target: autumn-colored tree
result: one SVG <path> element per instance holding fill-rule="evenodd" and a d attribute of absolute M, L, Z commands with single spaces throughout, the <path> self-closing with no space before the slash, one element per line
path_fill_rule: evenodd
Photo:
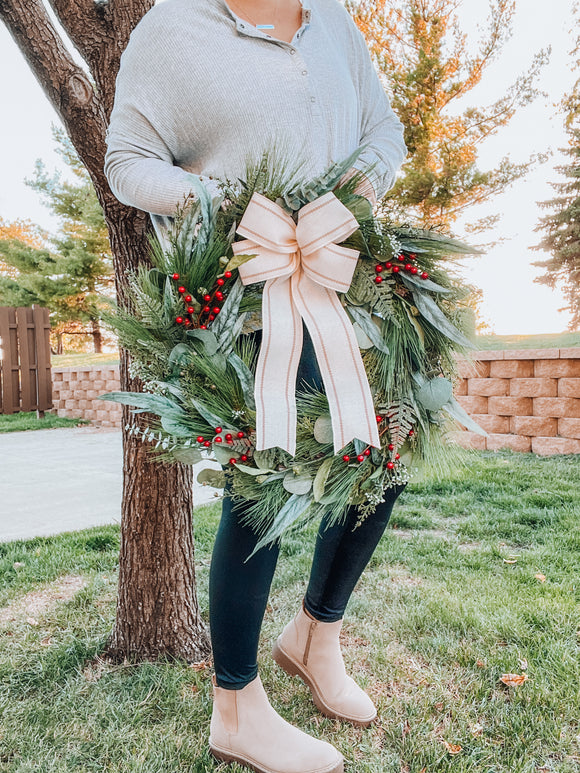
<path fill-rule="evenodd" d="M 57 151 L 78 179 L 78 183 L 63 182 L 59 173 L 49 177 L 41 160 L 36 161 L 34 179 L 25 181 L 41 195 L 46 205 L 62 222 L 57 236 L 38 236 L 34 245 L 27 239 L 23 241 L 14 236 L 9 240 L 0 238 L 0 260 L 16 271 L 0 277 L 0 304 L 12 306 L 30 306 L 34 304 L 50 308 L 51 337 L 56 343 L 55 353 L 62 354 L 63 336 L 84 339 L 92 338 L 94 352 L 101 353 L 103 339 L 100 322 L 100 312 L 103 305 L 99 295 L 109 295 L 113 282 L 113 269 L 109 241 L 102 209 L 87 171 L 62 128 L 53 127 L 53 135 L 57 143 Z"/>
<path fill-rule="evenodd" d="M 414 221 L 425 227 L 440 226 L 448 227 L 474 205 L 488 200 L 527 173 L 531 166 L 543 157 L 539 155 L 519 164 L 504 158 L 496 168 L 482 171 L 477 165 L 478 149 L 482 142 L 507 124 L 518 108 L 531 102 L 539 94 L 533 85 L 540 69 L 547 60 L 548 52 L 541 51 L 535 56 L 528 69 L 490 106 L 473 105 L 464 107 L 459 103 L 482 79 L 486 69 L 498 55 L 511 32 L 515 0 L 490 0 L 488 28 L 475 53 L 471 53 L 466 36 L 462 31 L 456 14 L 457 0 L 347 0 L 347 6 L 364 36 L 391 98 L 393 106 L 404 125 L 409 156 L 395 185 L 383 200 L 388 209 L 401 219 Z M 468 226 L 468 230 L 479 231 L 489 227 L 494 219 L 486 218 Z"/>
<path fill-rule="evenodd" d="M 64 125 L 77 154 L 88 171 L 107 224 L 113 253 L 117 304 L 131 312 L 133 308 L 127 282 L 128 274 L 142 264 L 149 267 L 150 244 L 147 235 L 154 233 L 148 213 L 122 205 L 111 192 L 104 174 L 105 134 L 114 99 L 116 77 L 121 56 L 131 32 L 143 15 L 154 5 L 154 0 L 50 0 L 50 5 L 67 37 L 62 37 L 41 0 L 0 0 L 0 15 Z M 196 597 L 192 519 L 193 497 L 193 469 L 184 463 L 167 464 L 152 460 L 149 443 L 128 432 L 134 422 L 143 430 L 155 417 L 145 414 L 132 415 L 124 405 L 122 419 L 123 455 L 123 484 L 119 588 L 116 619 L 106 650 L 111 659 L 155 658 L 162 654 L 194 661 L 208 657 L 209 642 Z M 130 376 L 128 351 L 120 348 L 121 389 L 132 392 L 142 390 L 142 381 Z M 70 39 L 85 66 L 79 66 L 66 45 Z"/>
<path fill-rule="evenodd" d="M 44 246 L 47 237 L 46 233 L 30 220 L 25 220 L 20 218 L 11 222 L 7 222 L 0 215 L 0 241 L 15 240 L 30 247 L 38 249 Z M 18 269 L 10 265 L 4 261 L 0 252 L 0 277 L 8 277 L 13 279 L 18 276 Z"/>
<path fill-rule="evenodd" d="M 580 78 L 572 91 L 563 101 L 561 106 L 565 115 L 565 125 L 568 137 L 568 146 L 562 150 L 570 159 L 568 163 L 556 166 L 556 171 L 565 179 L 551 184 L 557 195 L 551 200 L 538 203 L 544 209 L 552 210 L 549 214 L 541 218 L 536 230 L 543 231 L 545 235 L 534 249 L 547 251 L 552 254 L 550 258 L 533 264 L 544 269 L 544 273 L 534 280 L 553 288 L 560 286 L 567 303 L 565 309 L 571 313 L 569 327 L 572 331 L 580 326 Z M 580 52 L 580 37 L 576 51 Z"/>

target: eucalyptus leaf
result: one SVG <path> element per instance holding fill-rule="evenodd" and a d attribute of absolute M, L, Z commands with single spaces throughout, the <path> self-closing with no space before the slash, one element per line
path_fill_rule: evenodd
<path fill-rule="evenodd" d="M 416 331 L 422 347 L 424 350 L 425 344 L 425 336 L 424 331 L 422 327 L 418 321 L 416 316 L 412 313 L 412 309 L 405 304 L 404 308 L 405 308 L 409 320 Z"/>
<path fill-rule="evenodd" d="M 198 448 L 179 448 L 172 451 L 172 456 L 181 463 L 193 465 L 202 461 L 202 454 Z"/>
<path fill-rule="evenodd" d="M 320 501 L 324 494 L 324 490 L 333 464 L 333 458 L 329 457 L 324 460 L 318 470 L 313 483 L 313 497 L 316 502 L 320 502 Z"/>
<path fill-rule="evenodd" d="M 309 493 L 313 484 L 312 477 L 308 475 L 297 475 L 291 470 L 285 474 L 283 481 L 283 488 L 293 494 L 301 495 Z"/>
<path fill-rule="evenodd" d="M 451 292 L 451 290 L 436 283 L 429 279 L 424 280 L 417 275 L 412 275 L 414 274 L 400 272 L 399 275 L 404 284 L 410 289 L 412 290 L 416 287 L 423 291 L 427 290 L 441 294 L 447 294 Z"/>
<path fill-rule="evenodd" d="M 417 401 L 427 410 L 435 412 L 440 410 L 450 399 L 453 393 L 453 385 L 448 379 L 436 377 L 427 381 L 419 388 L 416 394 Z"/>
<path fill-rule="evenodd" d="M 202 342 L 204 346 L 205 351 L 208 356 L 212 356 L 217 352 L 218 346 L 217 338 L 212 330 L 194 329 L 187 331 L 187 335 Z"/>
<path fill-rule="evenodd" d="M 357 456 L 363 453 L 367 446 L 362 441 L 357 438 L 356 437 L 353 441 L 355 452 Z"/>
<path fill-rule="evenodd" d="M 161 423 L 164 430 L 168 433 L 176 437 L 191 437 L 192 430 L 186 426 L 180 421 L 172 415 L 163 415 L 161 418 Z"/>
<path fill-rule="evenodd" d="M 260 468 L 256 468 L 250 467 L 244 464 L 236 463 L 235 466 L 240 470 L 245 473 L 253 476 L 257 476 L 262 475 L 267 472 L 268 473 L 274 473 L 275 471 L 271 469 L 267 470 Z"/>
<path fill-rule="evenodd" d="M 469 430 L 483 436 L 488 436 L 488 433 L 475 422 L 467 413 L 453 396 L 447 403 L 442 406 L 441 408 Z"/>
<path fill-rule="evenodd" d="M 373 346 L 383 353 L 388 354 L 389 350 L 384 341 L 380 330 L 367 310 L 360 307 L 354 306 L 347 309 L 354 320 L 362 329 L 371 341 Z M 360 347 L 363 348 L 370 348 L 368 347 Z"/>
<path fill-rule="evenodd" d="M 447 318 L 431 297 L 416 291 L 413 294 L 415 304 L 422 316 L 426 319 L 437 329 L 451 340 L 466 348 L 473 348 L 473 343 L 462 334 Z"/>
<path fill-rule="evenodd" d="M 244 561 L 247 561 L 259 550 L 266 545 L 271 544 L 283 534 L 307 509 L 311 502 L 311 498 L 309 494 L 299 495 L 293 494 L 287 501 L 276 517 L 272 526 L 260 540 L 256 544 L 253 551 Z"/>
<path fill-rule="evenodd" d="M 237 458 L 238 454 L 231 449 L 229 445 L 221 443 L 216 443 L 215 440 L 212 444 L 212 451 L 215 458 L 219 463 L 226 466 L 231 458 Z"/>
<path fill-rule="evenodd" d="M 330 414 L 323 414 L 316 419 L 314 426 L 314 436 L 317 442 L 321 444 L 332 444 L 333 442 L 332 420 Z"/>
<path fill-rule="evenodd" d="M 145 411 L 160 415 L 168 413 L 186 416 L 178 404 L 166 397 L 147 393 L 141 393 L 117 391 L 113 391 L 98 396 L 97 399 L 100 399 L 137 407 Z"/>
<path fill-rule="evenodd" d="M 233 352 L 228 355 L 228 361 L 234 369 L 239 379 L 246 405 L 251 409 L 255 409 L 254 386 L 254 377 L 247 365 L 238 355 Z"/>
<path fill-rule="evenodd" d="M 170 368 L 176 367 L 187 364 L 193 355 L 191 348 L 186 343 L 180 343 L 174 346 L 169 355 L 168 364 Z"/>
<path fill-rule="evenodd" d="M 353 328 L 359 349 L 365 350 L 369 349 L 373 347 L 373 342 L 362 327 L 357 322 L 353 322 Z M 356 307 L 348 307 L 353 309 Z"/>
<path fill-rule="evenodd" d="M 225 473 L 222 471 L 209 468 L 205 468 L 200 471 L 197 477 L 197 482 L 203 485 L 208 485 L 215 488 L 220 489 L 224 488 L 226 483 Z"/>
<path fill-rule="evenodd" d="M 232 271 L 239 268 L 242 265 L 248 261 L 256 257 L 256 254 L 239 254 L 233 256 L 225 267 L 225 271 Z"/>
<path fill-rule="evenodd" d="M 196 410 L 210 426 L 214 428 L 220 426 L 224 423 L 221 419 L 214 414 L 200 401 L 193 398 L 190 398 L 191 403 Z"/>

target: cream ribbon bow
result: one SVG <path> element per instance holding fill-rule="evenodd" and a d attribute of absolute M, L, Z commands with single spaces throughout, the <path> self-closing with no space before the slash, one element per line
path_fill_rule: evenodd
<path fill-rule="evenodd" d="M 234 254 L 256 254 L 238 269 L 243 285 L 265 281 L 262 304 L 263 333 L 255 380 L 257 451 L 277 446 L 294 455 L 296 448 L 296 376 L 302 349 L 302 317 L 311 336 L 329 403 L 335 454 L 354 438 L 379 448 L 380 443 L 371 393 L 353 327 L 336 294 L 349 288 L 359 255 L 358 251 L 336 245 L 358 229 L 356 218 L 331 191 L 299 209 L 297 224 L 279 205 L 260 194 L 254 193 L 237 229 L 237 233 L 247 238 L 232 244 Z"/>

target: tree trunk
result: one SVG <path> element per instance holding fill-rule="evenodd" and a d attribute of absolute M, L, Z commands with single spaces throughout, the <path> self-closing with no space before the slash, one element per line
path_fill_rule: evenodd
<path fill-rule="evenodd" d="M 191 466 L 155 462 L 148 453 L 149 445 L 128 434 L 128 426 L 135 420 L 147 424 L 148 414 L 133 414 L 123 405 L 123 488 L 119 590 L 115 623 L 106 652 L 114 659 L 153 659 L 162 654 L 194 661 L 208 658 L 209 640 L 196 600 L 192 522 L 193 492 L 193 471 Z M 65 126 L 75 148 L 89 172 L 107 221 L 114 260 L 117 303 L 126 309 L 132 306 L 127 290 L 127 272 L 142 262 L 148 263 L 149 246 L 145 235 L 152 227 L 147 213 L 123 206 L 112 194 L 104 175 L 105 131 L 114 99 L 115 80 L 122 52 L 133 28 L 155 0 L 126 0 L 119 2 L 84 0 L 49 0 L 51 6 L 74 45 L 89 66 L 96 87 L 76 63 L 51 20 L 42 0 L 0 0 L 0 15 Z M 140 391 L 141 383 L 129 377 L 127 352 L 121 349 L 120 378 L 122 391 Z"/>
<path fill-rule="evenodd" d="M 100 327 L 100 323 L 98 319 L 91 319 L 91 334 L 93 337 L 93 341 L 94 353 L 102 353 L 102 335 Z"/>
<path fill-rule="evenodd" d="M 125 481 L 122 509 L 120 568 L 116 623 L 107 648 L 110 657 L 117 661 L 134 655 L 146 659 L 154 659 L 161 654 L 184 658 L 190 662 L 207 658 L 209 648 L 207 636 L 201 623 L 195 590 L 194 551 L 191 492 L 193 483 L 191 465 L 162 465 L 150 459 L 150 444 L 138 441 L 127 444 L 125 435 L 123 472 Z M 126 371 L 128 358 L 126 350 L 121 350 L 121 372 Z M 124 413 L 130 409 L 123 405 L 123 422 L 131 421 Z"/>

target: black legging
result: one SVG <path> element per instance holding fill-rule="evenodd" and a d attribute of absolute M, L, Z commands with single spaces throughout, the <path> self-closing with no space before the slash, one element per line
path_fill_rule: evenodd
<path fill-rule="evenodd" d="M 213 550 L 209 578 L 209 618 L 216 679 L 218 686 L 229 689 L 240 689 L 254 679 L 258 672 L 257 659 L 259 635 L 279 552 L 279 544 L 261 548 L 249 561 L 244 561 L 253 550 L 258 538 L 251 527 L 240 523 L 246 504 L 234 505 L 229 497 L 223 499 L 222 514 Z M 342 618 L 348 601 L 357 582 L 370 559 L 388 523 L 394 503 L 405 486 L 401 485 L 385 490 L 385 501 L 353 531 L 359 514 L 354 506 L 350 508 L 344 521 L 327 528 L 327 517 L 322 518 L 318 532 L 308 587 L 304 599 L 305 609 L 318 620 L 332 622 Z M 310 339 L 305 329 L 303 353 L 297 378 L 319 385 L 321 381 Z"/>
<path fill-rule="evenodd" d="M 279 546 L 263 547 L 251 559 L 243 563 L 256 544 L 257 538 L 250 526 L 241 526 L 239 519 L 244 509 L 232 506 L 230 497 L 224 499 L 222 515 L 213 549 L 209 580 L 209 615 L 214 664 L 217 684 L 223 688 L 240 689 L 257 676 L 257 655 L 260 630 L 279 553 Z M 395 500 L 405 486 L 399 486 L 385 490 L 385 501 L 352 532 L 357 519 L 356 508 L 351 508 L 344 523 L 333 525 L 325 531 L 326 519 L 322 519 L 317 537 L 308 587 L 304 599 L 305 608 L 317 619 L 330 623 L 342 618 L 348 601 L 357 582 L 373 553 L 387 525 Z"/>

